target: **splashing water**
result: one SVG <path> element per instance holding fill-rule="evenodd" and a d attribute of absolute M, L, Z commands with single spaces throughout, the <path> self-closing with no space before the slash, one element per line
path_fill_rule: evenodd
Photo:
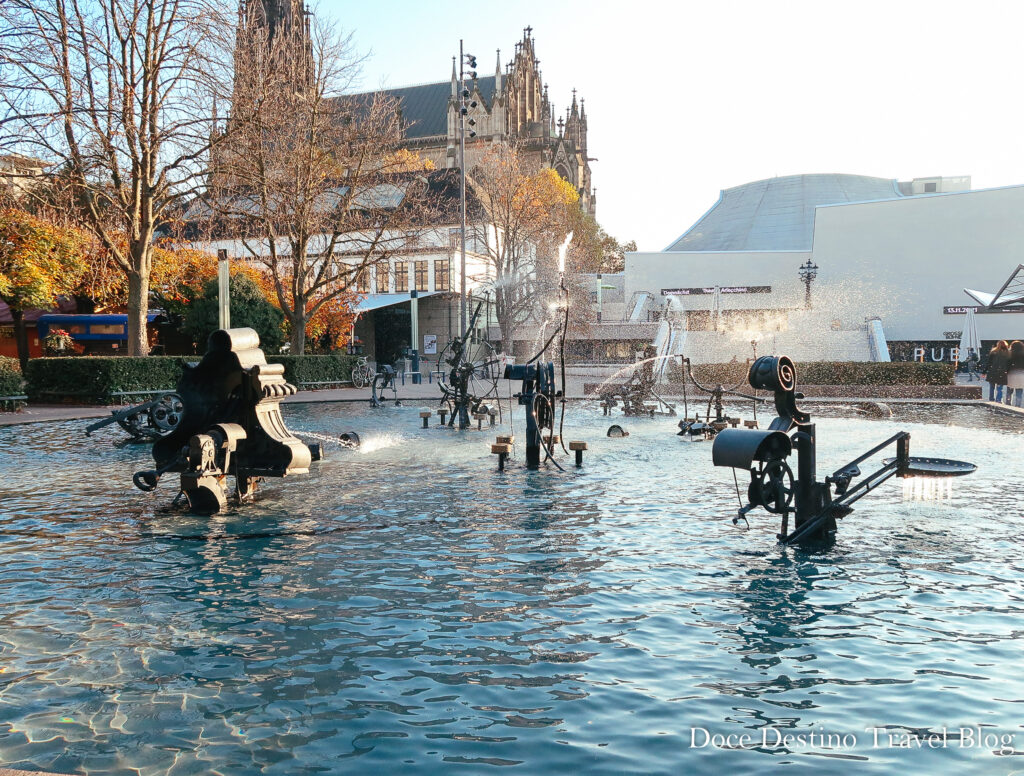
<path fill-rule="evenodd" d="M 307 438 L 314 439 L 318 441 L 338 446 L 345 446 L 338 438 L 322 434 L 306 431 L 294 431 L 293 429 L 292 434 L 301 438 Z"/>
<path fill-rule="evenodd" d="M 548 320 L 542 320 L 538 335 L 532 350 L 535 352 L 539 350 L 542 345 L 545 341 L 545 332 L 549 322 Z"/>
<path fill-rule="evenodd" d="M 612 381 L 634 371 L 647 363 L 665 360 L 675 357 L 675 354 L 663 354 L 631 363 L 621 368 L 608 377 L 597 386 L 594 393 L 599 394 L 604 387 Z"/>
<path fill-rule="evenodd" d="M 400 444 L 403 440 L 402 434 L 384 433 L 373 437 L 364 438 L 361 442 L 357 452 L 362 455 L 368 455 L 380 450 L 389 448 Z"/>
<path fill-rule="evenodd" d="M 903 501 L 944 501 L 953 499 L 953 483 L 952 478 L 918 477 L 911 477 L 903 479 Z"/>
<path fill-rule="evenodd" d="M 377 451 L 395 446 L 403 441 L 403 437 L 399 434 L 384 433 L 370 437 L 362 438 L 356 452 L 362 455 L 367 455 Z M 309 431 L 292 431 L 295 435 L 301 438 L 307 438 L 330 444 L 337 447 L 350 448 L 351 446 L 336 437 Z"/>
<path fill-rule="evenodd" d="M 562 245 L 558 249 L 558 259 L 559 273 L 564 274 L 565 269 L 566 253 L 573 237 L 573 232 L 570 231 Z"/>

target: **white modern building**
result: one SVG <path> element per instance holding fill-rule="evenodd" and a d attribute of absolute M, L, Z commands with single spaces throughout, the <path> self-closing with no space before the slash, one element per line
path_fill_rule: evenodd
<path fill-rule="evenodd" d="M 954 360 L 967 306 L 979 307 L 963 293 L 963 288 L 997 288 L 1024 256 L 1024 186 L 971 191 L 969 177 L 915 179 L 909 182 L 855 175 L 822 174 L 789 176 L 749 183 L 722 191 L 714 206 L 662 252 L 627 253 L 624 277 L 624 319 L 673 317 L 685 326 L 685 342 L 678 347 L 697 361 L 723 361 L 751 356 L 755 345 L 759 352 L 785 352 L 797 359 L 885 360 L 887 349 L 894 359 Z M 978 329 L 985 346 L 997 339 L 1024 339 L 1024 315 L 1003 312 L 978 315 Z M 800 266 L 814 270 L 808 310 L 808 283 L 801 279 Z"/>

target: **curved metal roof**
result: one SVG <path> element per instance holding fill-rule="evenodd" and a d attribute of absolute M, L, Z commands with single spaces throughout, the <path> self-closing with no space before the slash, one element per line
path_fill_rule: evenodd
<path fill-rule="evenodd" d="M 894 179 L 842 174 L 811 174 L 779 177 L 748 183 L 722 191 L 716 204 L 684 234 L 666 248 L 666 252 L 689 251 L 765 251 L 769 250 L 794 251 L 810 250 L 812 246 L 815 206 L 897 198 L 902 196 Z"/>

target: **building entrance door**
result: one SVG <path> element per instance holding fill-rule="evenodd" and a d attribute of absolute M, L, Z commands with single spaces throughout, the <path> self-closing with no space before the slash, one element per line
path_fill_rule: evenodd
<path fill-rule="evenodd" d="M 386 364 L 391 365 L 403 357 L 406 350 L 410 347 L 411 325 L 411 315 L 409 303 L 403 303 L 376 310 L 374 316 L 375 348 L 375 358 L 378 364 Z"/>

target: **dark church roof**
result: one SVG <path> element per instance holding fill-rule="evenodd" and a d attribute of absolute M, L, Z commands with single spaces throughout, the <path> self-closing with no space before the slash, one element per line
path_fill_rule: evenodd
<path fill-rule="evenodd" d="M 717 203 L 683 235 L 666 248 L 666 252 L 693 251 L 762 251 L 766 250 L 803 251 L 812 249 L 815 206 L 897 198 L 902 196 L 894 179 L 842 174 L 811 174 L 779 177 L 749 183 L 722 191 Z"/>
<path fill-rule="evenodd" d="M 399 102 L 402 117 L 406 127 L 405 136 L 409 139 L 420 138 L 447 134 L 447 118 L 448 102 L 451 96 L 451 80 L 441 82 L 380 90 L 383 94 L 396 98 Z M 492 105 L 495 87 L 495 76 L 480 77 L 476 83 L 488 106 Z M 467 82 L 467 88 L 473 89 L 471 82 Z"/>

